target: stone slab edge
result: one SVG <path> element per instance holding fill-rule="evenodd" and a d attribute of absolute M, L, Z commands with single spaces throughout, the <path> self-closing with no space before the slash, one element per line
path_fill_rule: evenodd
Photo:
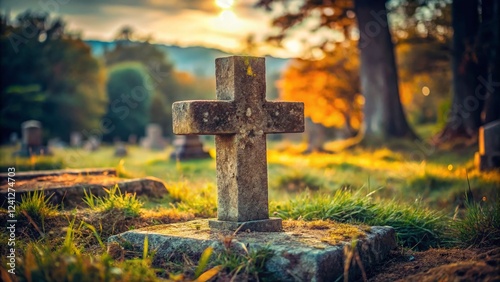
<path fill-rule="evenodd" d="M 29 171 L 21 172 L 15 172 L 15 179 L 19 180 L 23 180 L 30 179 L 43 176 L 55 176 L 67 174 L 74 175 L 104 175 L 117 176 L 116 168 L 99 168 L 97 169 L 74 169 L 52 170 Z M 8 173 L 0 173 L 0 178 L 4 178 L 8 177 Z"/>
<path fill-rule="evenodd" d="M 232 246 L 240 250 L 243 243 L 249 251 L 265 248 L 270 250 L 275 254 L 266 262 L 265 269 L 274 276 L 275 281 L 338 281 L 343 276 L 344 268 L 344 245 L 335 245 L 324 248 L 306 247 L 292 243 L 282 243 L 274 245 L 264 242 L 248 241 L 236 234 L 233 238 Z M 222 235 L 216 233 L 209 239 L 203 239 L 175 236 L 147 231 L 134 230 L 109 237 L 108 242 L 127 242 L 132 244 L 137 251 L 143 249 L 145 237 L 148 237 L 149 252 L 154 253 L 153 264 L 157 266 L 166 261 L 182 261 L 186 255 L 194 261 L 198 261 L 201 254 L 207 247 L 212 247 L 216 253 L 223 251 Z M 365 270 L 376 264 L 380 264 L 397 245 L 395 232 L 392 227 L 384 226 L 373 226 L 365 238 L 359 240 L 356 246 Z M 360 269 L 356 266 L 351 266 L 349 273 L 349 280 L 359 279 L 361 275 Z M 257 234 L 283 234 L 274 232 L 264 233 Z M 254 233 L 247 233 L 243 236 L 249 236 Z"/>
<path fill-rule="evenodd" d="M 249 231 L 258 232 L 277 232 L 282 231 L 282 218 L 268 218 L 270 219 L 248 221 L 246 222 L 235 222 L 215 220 L 209 220 L 209 227 L 212 229 L 221 230 L 225 230 L 234 231 L 239 230 L 239 232 Z"/>
<path fill-rule="evenodd" d="M 161 197 L 168 192 L 164 183 L 159 179 L 152 177 L 145 177 L 147 178 L 127 179 L 122 179 L 114 183 L 110 183 L 109 185 L 95 184 L 88 184 L 82 183 L 70 186 L 65 186 L 41 189 L 36 189 L 44 192 L 45 196 L 50 198 L 49 203 L 56 205 L 62 205 L 65 207 L 72 207 L 79 206 L 83 204 L 84 191 L 89 192 L 100 197 L 107 195 L 103 187 L 111 188 L 117 183 L 121 192 L 135 193 L 138 195 L 144 195 L 152 197 Z M 16 201 L 20 202 L 22 196 L 34 190 L 25 190 L 23 191 L 16 191 L 15 195 Z M 0 201 L 1 207 L 6 208 L 7 204 L 7 197 L 3 197 L 4 201 Z M 7 194 L 8 190 L 0 191 L 0 195 Z"/>

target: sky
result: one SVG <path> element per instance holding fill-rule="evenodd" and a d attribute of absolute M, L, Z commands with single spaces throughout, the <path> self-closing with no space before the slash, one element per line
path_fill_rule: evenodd
<path fill-rule="evenodd" d="M 19 13 L 30 9 L 34 11 L 47 12 L 54 16 L 61 16 L 66 23 L 69 31 L 81 32 L 84 39 L 94 39 L 106 41 L 112 41 L 122 26 L 130 26 L 135 33 L 144 37 L 152 36 L 153 42 L 170 45 L 214 47 L 225 51 L 236 52 L 241 51 L 246 38 L 251 34 L 259 41 L 272 32 L 270 25 L 273 15 L 261 8 L 253 8 L 256 0 L 90 0 L 0 0 L 0 6 L 3 13 L 8 11 L 12 19 Z M 300 55 L 299 39 L 291 38 L 284 41 L 284 47 L 281 51 L 270 47 L 260 47 L 260 55 L 269 54 L 280 57 L 292 57 Z"/>

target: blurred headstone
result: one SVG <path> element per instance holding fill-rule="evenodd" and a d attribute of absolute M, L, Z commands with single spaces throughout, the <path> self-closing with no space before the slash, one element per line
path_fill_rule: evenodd
<path fill-rule="evenodd" d="M 210 155 L 203 149 L 203 145 L 198 135 L 177 135 L 174 141 L 175 151 L 170 155 L 171 159 L 181 160 L 210 158 Z"/>
<path fill-rule="evenodd" d="M 146 135 L 141 141 L 141 146 L 142 146 L 149 149 L 156 150 L 162 150 L 166 147 L 166 143 L 167 143 L 164 139 L 162 135 L 162 130 L 160 125 L 156 124 L 149 124 L 146 129 Z"/>
<path fill-rule="evenodd" d="M 21 150 L 14 154 L 25 157 L 28 157 L 32 155 L 46 155 L 50 153 L 47 147 L 43 145 L 42 126 L 40 122 L 35 120 L 30 120 L 25 122 L 21 124 L 22 132 L 22 141 Z"/>
<path fill-rule="evenodd" d="M 117 157 L 122 157 L 127 156 L 128 153 L 125 144 L 122 142 L 116 142 L 115 145 L 115 151 L 114 155 Z"/>
<path fill-rule="evenodd" d="M 19 137 L 18 139 L 18 135 L 17 132 L 12 132 L 10 135 L 9 140 L 11 145 L 17 145 L 18 141 Z"/>
<path fill-rule="evenodd" d="M 137 141 L 138 139 L 136 134 L 133 134 L 129 135 L 128 139 L 128 143 L 132 145 L 136 145 L 137 143 Z"/>
<path fill-rule="evenodd" d="M 484 171 L 496 169 L 500 169 L 500 120 L 497 120 L 486 124 L 479 129 L 479 151 L 475 155 L 475 163 L 479 170 Z"/>
<path fill-rule="evenodd" d="M 57 138 L 52 138 L 48 140 L 48 147 L 51 148 L 62 148 L 66 147 L 65 141 L 64 143 L 60 138 L 56 137 Z"/>
<path fill-rule="evenodd" d="M 81 147 L 83 142 L 82 134 L 80 132 L 76 131 L 72 132 L 71 131 L 70 138 L 70 146 L 75 147 Z"/>
<path fill-rule="evenodd" d="M 94 136 L 90 136 L 85 142 L 83 146 L 83 148 L 87 151 L 95 151 L 99 148 L 100 144 L 100 140 L 96 137 Z"/>

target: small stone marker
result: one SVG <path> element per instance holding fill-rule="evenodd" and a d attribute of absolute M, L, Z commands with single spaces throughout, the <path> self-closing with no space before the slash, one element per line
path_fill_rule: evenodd
<path fill-rule="evenodd" d="M 94 136 L 90 136 L 86 142 L 84 143 L 83 148 L 88 151 L 95 151 L 98 149 L 99 149 L 100 144 L 100 140 L 96 137 Z"/>
<path fill-rule="evenodd" d="M 20 156 L 27 157 L 33 155 L 40 155 L 49 154 L 48 148 L 43 145 L 42 125 L 39 121 L 35 120 L 28 120 L 30 121 L 23 122 L 21 126 L 22 130 L 22 139 L 21 150 L 16 153 Z"/>
<path fill-rule="evenodd" d="M 162 129 L 160 125 L 152 123 L 147 126 L 146 131 L 146 135 L 141 141 L 141 145 L 146 148 L 154 150 L 163 150 L 166 146 L 166 142 L 163 137 L 162 133 Z"/>
<path fill-rule="evenodd" d="M 203 145 L 198 135 L 185 135 L 183 136 L 176 136 L 174 141 L 175 151 L 170 155 L 171 159 L 177 160 L 200 159 L 206 158 L 210 158 L 210 155 L 203 149 Z"/>
<path fill-rule="evenodd" d="M 192 134 L 203 135 L 215 135 L 218 196 L 218 220 L 209 222 L 211 228 L 235 230 L 244 224 L 241 230 L 276 232 L 282 230 L 281 219 L 268 217 L 268 190 L 266 144 L 266 134 L 300 132 L 304 132 L 304 103 L 288 102 L 271 102 L 265 100 L 265 58 L 237 56 L 216 59 L 216 101 L 187 101 L 173 103 L 173 130 L 175 134 L 186 135 Z"/>
<path fill-rule="evenodd" d="M 497 120 L 484 125 L 479 130 L 479 152 L 476 152 L 475 159 L 476 166 L 482 171 L 496 169 L 500 168 L 500 120 Z"/>
<path fill-rule="evenodd" d="M 72 132 L 71 131 L 70 138 L 70 146 L 73 147 L 81 147 L 82 145 L 82 139 L 83 141 L 82 134 L 80 132 L 76 131 Z"/>
<path fill-rule="evenodd" d="M 120 141 L 115 143 L 115 151 L 114 155 L 117 157 L 123 157 L 127 156 L 128 153 L 125 144 L 122 142 Z"/>

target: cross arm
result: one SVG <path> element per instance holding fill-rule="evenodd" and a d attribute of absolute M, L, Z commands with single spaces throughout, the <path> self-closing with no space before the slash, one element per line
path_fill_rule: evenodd
<path fill-rule="evenodd" d="M 271 102 L 267 101 L 264 105 L 265 111 L 267 118 L 265 133 L 295 133 L 304 131 L 304 104 L 301 102 Z"/>
<path fill-rule="evenodd" d="M 175 134 L 186 135 L 193 134 L 202 135 L 225 134 L 232 134 L 236 133 L 235 121 L 232 120 L 232 116 L 235 111 L 235 105 L 230 101 L 193 100 L 193 101 L 174 102 L 172 106 L 173 122 L 173 131 Z"/>

